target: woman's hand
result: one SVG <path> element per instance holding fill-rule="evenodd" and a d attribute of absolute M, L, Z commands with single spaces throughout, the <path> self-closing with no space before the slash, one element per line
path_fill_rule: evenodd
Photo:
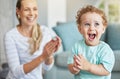
<path fill-rule="evenodd" d="M 53 53 L 57 51 L 61 43 L 61 41 L 59 37 L 56 37 L 56 40 L 53 39 L 45 45 L 42 55 L 44 56 L 44 59 L 46 59 L 50 57 L 52 54 L 53 56 Z"/>
<path fill-rule="evenodd" d="M 55 52 L 58 50 L 61 44 L 61 40 L 57 35 L 57 38 L 56 36 L 54 40 L 53 38 L 53 40 L 58 42 L 58 44 L 57 44 Z"/>

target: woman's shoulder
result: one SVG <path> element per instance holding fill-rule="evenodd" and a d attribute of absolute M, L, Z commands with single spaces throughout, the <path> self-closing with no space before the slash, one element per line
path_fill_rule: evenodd
<path fill-rule="evenodd" d="M 40 28 L 43 29 L 47 29 L 48 27 L 44 25 L 40 25 Z"/>
<path fill-rule="evenodd" d="M 17 28 L 15 27 L 6 32 L 5 36 L 12 36 L 16 34 L 17 34 Z"/>
<path fill-rule="evenodd" d="M 52 34 L 56 33 L 52 30 L 53 29 L 44 25 L 40 25 L 41 30 L 43 33 L 47 33 L 51 34 L 54 33 Z"/>
<path fill-rule="evenodd" d="M 44 31 L 49 31 L 50 29 L 50 28 L 44 25 L 40 25 L 41 30 Z"/>

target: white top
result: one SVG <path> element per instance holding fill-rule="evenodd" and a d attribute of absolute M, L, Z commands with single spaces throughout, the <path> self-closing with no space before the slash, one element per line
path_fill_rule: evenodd
<path fill-rule="evenodd" d="M 53 37 L 57 35 L 51 30 L 52 29 L 45 27 L 47 26 L 41 26 L 40 25 L 43 36 L 40 46 L 38 51 L 37 51 L 32 55 L 28 52 L 30 51 L 29 49 L 29 45 L 28 40 L 29 38 L 22 35 L 21 35 L 17 29 L 17 27 L 13 28 L 13 29 L 6 33 L 5 38 L 5 42 L 6 54 L 10 70 L 8 74 L 7 79 L 43 79 L 42 76 L 42 66 L 45 70 L 49 70 L 53 65 L 53 63 L 50 65 L 46 65 L 44 62 L 41 64 L 36 68 L 34 70 L 27 74 L 24 73 L 23 66 L 24 64 L 29 62 L 33 60 L 35 58 L 42 54 L 43 50 L 44 47 L 46 43 L 50 41 L 52 38 Z"/>

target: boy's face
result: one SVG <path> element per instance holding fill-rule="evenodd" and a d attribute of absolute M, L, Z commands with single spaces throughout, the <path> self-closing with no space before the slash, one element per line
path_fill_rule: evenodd
<path fill-rule="evenodd" d="M 104 24 L 103 26 L 103 21 L 102 17 L 98 14 L 94 12 L 90 13 L 92 12 L 90 12 L 83 14 L 81 17 L 81 25 L 79 26 L 79 30 L 83 36 L 85 40 L 87 45 L 94 46 L 98 44 L 99 44 L 99 40 L 100 40 L 102 34 L 104 33 L 105 29 Z"/>

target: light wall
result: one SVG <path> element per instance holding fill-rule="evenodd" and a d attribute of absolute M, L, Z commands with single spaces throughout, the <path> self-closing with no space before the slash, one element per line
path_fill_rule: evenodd
<path fill-rule="evenodd" d="M 48 19 L 47 20 L 48 17 L 48 13 L 47 15 L 48 11 L 48 7 L 47 9 L 48 6 L 48 2 L 47 4 L 48 0 L 37 0 L 38 2 L 39 12 L 39 16 L 38 20 L 39 24 L 48 25 L 47 23 Z"/>
<path fill-rule="evenodd" d="M 55 26 L 57 22 L 66 22 L 66 0 L 48 0 L 48 26 L 50 27 Z"/>
<path fill-rule="evenodd" d="M 97 1 L 100 1 L 98 0 L 38 0 L 39 12 L 39 16 L 38 20 L 39 24 L 41 24 L 51 27 L 55 25 L 57 21 L 58 22 L 62 22 L 75 21 L 75 18 L 77 10 L 83 6 L 87 4 L 91 4 L 95 5 Z M 18 22 L 16 18 L 16 12 L 15 14 L 16 8 L 16 1 L 18 0 L 0 0 L 0 64 L 4 62 L 6 62 L 5 52 L 4 45 L 4 36 L 7 31 L 14 27 L 18 24 Z"/>
<path fill-rule="evenodd" d="M 75 21 L 76 20 L 75 16 L 76 16 L 78 10 L 84 6 L 89 4 L 90 5 L 95 5 L 96 7 L 96 3 L 97 4 L 102 0 L 66 0 L 67 4 L 66 3 L 67 9 L 66 8 L 67 12 L 66 11 L 67 15 L 66 13 L 67 17 L 66 15 L 67 21 L 67 22 L 71 21 Z"/>
<path fill-rule="evenodd" d="M 4 62 L 6 62 L 5 52 L 4 49 L 5 51 L 4 46 L 4 35 L 6 32 L 7 31 L 13 27 L 13 15 L 12 17 L 13 13 L 12 6 L 10 5 L 14 5 L 13 4 L 11 0 L 0 0 L 0 64 Z"/>

